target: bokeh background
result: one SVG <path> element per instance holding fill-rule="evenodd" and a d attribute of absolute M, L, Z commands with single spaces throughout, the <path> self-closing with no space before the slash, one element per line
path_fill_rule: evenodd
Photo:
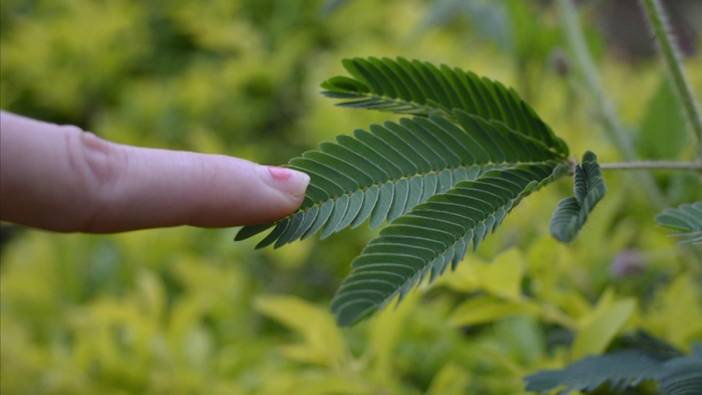
<path fill-rule="evenodd" d="M 548 236 L 548 219 L 558 200 L 570 193 L 566 179 L 527 199 L 460 269 L 430 287 L 424 285 L 399 306 L 351 329 L 336 328 L 327 305 L 354 257 L 373 233 L 364 226 L 323 241 L 309 240 L 273 250 L 254 251 L 256 240 L 233 243 L 235 229 L 209 230 L 182 227 L 103 236 L 53 234 L 4 224 L 1 229 L 0 300 L 1 338 L 0 391 L 5 395 L 24 394 L 521 394 L 523 376 L 540 369 L 558 367 L 582 355 L 604 351 L 615 336 L 642 329 L 684 350 L 702 338 L 701 262 L 653 223 L 656 208 L 628 175 L 606 173 L 609 192 L 573 245 L 562 246 Z M 514 86 L 570 145 L 574 155 L 592 148 L 605 162 L 622 159 L 607 138 L 567 48 L 558 15 L 551 1 L 511 0 L 344 0 L 149 0 L 1 0 L 0 5 L 0 108 L 49 121 L 75 124 L 120 143 L 234 155 L 269 164 L 280 164 L 318 143 L 392 116 L 338 108 L 319 94 L 321 81 L 342 72 L 340 59 L 355 56 L 403 56 L 463 67 Z M 642 158 L 690 159 L 694 148 L 636 1 L 578 1 L 585 32 L 607 92 Z M 702 97 L 701 1 L 666 1 L 695 92 Z M 662 173 L 655 176 L 669 206 L 701 198 L 702 190 L 698 176 Z"/>

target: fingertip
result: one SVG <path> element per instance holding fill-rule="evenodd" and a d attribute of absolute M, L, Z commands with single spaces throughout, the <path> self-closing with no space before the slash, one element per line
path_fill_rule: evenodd
<path fill-rule="evenodd" d="M 260 166 L 260 172 L 263 179 L 269 186 L 286 195 L 296 209 L 303 201 L 306 189 L 310 181 L 310 177 L 305 173 L 292 169 L 274 166 Z"/>

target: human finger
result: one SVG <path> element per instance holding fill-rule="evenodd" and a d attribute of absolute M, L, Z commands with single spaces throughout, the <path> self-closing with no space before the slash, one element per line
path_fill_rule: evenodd
<path fill-rule="evenodd" d="M 114 232 L 145 228 L 183 225 L 222 227 L 267 222 L 287 215 L 301 204 L 309 178 L 306 174 L 290 169 L 260 165 L 241 159 L 226 156 L 134 147 L 109 142 L 72 126 L 60 126 L 33 120 L 2 112 L 0 197 L 4 200 L 0 212 L 4 220 L 57 231 Z"/>

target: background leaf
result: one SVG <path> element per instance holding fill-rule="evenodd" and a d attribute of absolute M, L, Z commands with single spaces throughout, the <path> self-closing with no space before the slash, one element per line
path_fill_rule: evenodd
<path fill-rule="evenodd" d="M 690 356 L 671 359 L 664 364 L 657 378 L 662 395 L 693 395 L 702 393 L 702 346 L 698 346 Z"/>
<path fill-rule="evenodd" d="M 569 365 L 563 369 L 542 371 L 525 378 L 526 389 L 531 391 L 544 392 L 559 388 L 563 388 L 563 394 L 573 391 L 580 391 L 591 392 L 606 386 L 612 393 L 623 393 L 625 389 L 636 386 L 644 381 L 656 381 L 660 395 L 688 395 L 699 394 L 702 389 L 702 355 L 697 347 L 691 355 L 663 358 L 658 358 L 642 350 L 636 349 L 618 350 L 602 355 L 583 358 Z"/>
<path fill-rule="evenodd" d="M 562 393 L 566 394 L 572 391 L 592 391 L 607 383 L 611 387 L 620 389 L 635 385 L 644 380 L 649 380 L 655 377 L 662 363 L 636 350 L 627 350 L 604 355 L 587 357 L 569 365 L 565 369 L 541 371 L 525 378 L 527 391 L 545 392 L 557 388 L 563 388 Z"/>
<path fill-rule="evenodd" d="M 678 237 L 683 244 L 697 244 L 702 243 L 702 202 L 694 202 L 696 203 L 683 204 L 675 208 L 668 208 L 656 216 L 656 222 L 660 225 L 679 232 L 673 234 Z"/>
<path fill-rule="evenodd" d="M 631 299 L 627 299 L 616 301 L 611 301 L 611 296 L 605 293 L 601 298 L 595 311 L 583 318 L 572 347 L 572 355 L 577 358 L 585 356 L 589 354 L 598 354 L 604 351 L 617 334 L 620 332 L 633 313 L 637 303 Z"/>
<path fill-rule="evenodd" d="M 288 345 L 282 348 L 282 352 L 289 358 L 303 362 L 312 363 L 331 367 L 338 366 L 344 359 L 348 357 L 342 335 L 327 312 L 297 298 L 286 296 L 269 296 L 260 296 L 256 301 L 256 309 L 267 316 L 280 322 L 301 335 L 304 341 L 302 344 Z"/>
<path fill-rule="evenodd" d="M 637 149 L 641 157 L 653 159 L 668 159 L 677 158 L 685 148 L 688 139 L 685 118 L 669 78 L 665 76 L 661 81 L 658 88 L 649 100 L 639 125 L 639 132 L 636 136 Z"/>

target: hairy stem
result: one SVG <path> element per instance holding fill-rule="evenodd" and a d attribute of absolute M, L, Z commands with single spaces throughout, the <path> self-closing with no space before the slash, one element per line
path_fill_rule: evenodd
<path fill-rule="evenodd" d="M 590 52 L 587 46 L 577 12 L 572 0 L 558 0 L 560 19 L 571 51 L 575 59 L 576 66 L 584 81 L 584 85 L 596 106 L 598 114 L 607 135 L 626 161 L 636 161 L 636 156 L 633 144 L 630 137 L 625 130 L 615 111 L 614 106 L 605 92 Z M 636 173 L 637 182 L 646 192 L 653 204 L 660 208 L 665 207 L 665 200 L 662 194 L 651 175 L 646 173 Z"/>
<path fill-rule="evenodd" d="M 623 162 L 601 163 L 599 165 L 602 170 L 672 170 L 695 171 L 702 171 L 702 161 L 696 162 L 664 161 L 632 161 L 630 162 Z"/>
<path fill-rule="evenodd" d="M 665 12 L 659 0 L 641 0 L 643 7 L 659 46 L 663 58 L 674 84 L 676 90 L 680 99 L 690 126 L 698 142 L 698 146 L 699 156 L 702 157 L 702 117 L 697 103 L 691 88 L 686 78 L 683 64 L 678 49 L 675 44 Z"/>

